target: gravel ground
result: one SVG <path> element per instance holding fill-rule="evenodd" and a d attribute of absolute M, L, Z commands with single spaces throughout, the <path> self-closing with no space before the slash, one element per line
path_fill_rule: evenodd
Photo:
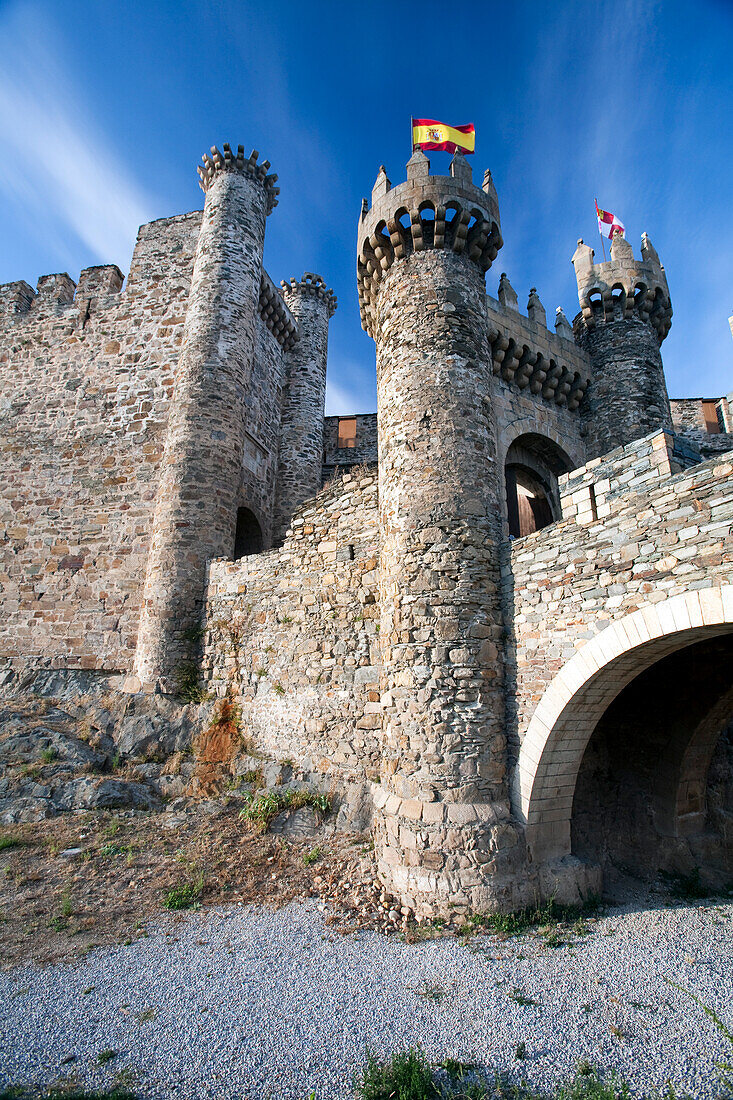
<path fill-rule="evenodd" d="M 733 1028 L 733 905 L 646 909 L 630 906 L 611 909 L 571 946 L 549 947 L 538 936 L 505 941 L 482 935 L 465 944 L 451 937 L 411 945 L 370 932 L 342 936 L 329 929 L 315 900 L 272 912 L 237 906 L 153 922 L 149 937 L 131 945 L 93 951 L 82 963 L 41 968 L 22 967 L 0 975 L 0 1084 L 38 1087 L 68 1077 L 98 1088 L 126 1078 L 141 1097 L 264 1097 L 305 1099 L 314 1089 L 318 1100 L 349 1096 L 353 1070 L 362 1064 L 366 1047 L 384 1054 L 419 1042 L 431 1058 L 455 1057 L 503 1070 L 536 1086 L 550 1086 L 573 1072 L 581 1056 L 605 1070 L 616 1069 L 641 1093 L 672 1080 L 676 1089 L 706 1100 L 720 1095 L 713 1062 L 732 1053 L 700 1008 L 664 981 L 667 977 L 693 991 Z M 100 1052 L 119 1052 L 105 1066 L 97 1065 Z M 526 1059 L 516 1060 L 517 1043 L 526 1043 Z"/>

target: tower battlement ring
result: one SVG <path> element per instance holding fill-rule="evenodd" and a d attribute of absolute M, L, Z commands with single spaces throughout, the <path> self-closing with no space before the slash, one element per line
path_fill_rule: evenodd
<path fill-rule="evenodd" d="M 503 243 L 500 227 L 498 201 L 490 174 L 486 173 L 483 190 L 473 184 L 470 165 L 460 153 L 453 157 L 450 176 L 431 176 L 429 172 L 430 161 L 422 152 L 416 152 L 407 164 L 407 181 L 393 188 L 382 165 L 372 192 L 372 205 L 370 210 L 365 199 L 359 224 L 357 275 L 362 326 L 373 337 L 374 306 L 380 282 L 394 263 L 416 252 L 431 249 L 444 249 L 465 255 L 484 272 L 489 269 Z"/>

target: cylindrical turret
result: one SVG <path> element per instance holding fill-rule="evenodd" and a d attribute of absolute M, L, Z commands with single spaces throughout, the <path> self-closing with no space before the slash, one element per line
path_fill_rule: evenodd
<path fill-rule="evenodd" d="M 141 686 L 158 683 L 164 691 L 175 691 L 185 667 L 195 657 L 208 559 L 233 554 L 238 502 L 242 484 L 245 434 L 243 403 L 252 368 L 260 292 L 265 221 L 277 200 L 276 176 L 267 174 L 269 162 L 259 164 L 256 150 L 246 159 L 241 145 L 236 155 L 225 143 L 223 155 L 214 147 L 199 173 L 206 197 L 194 266 L 152 525 L 134 671 Z"/>
<path fill-rule="evenodd" d="M 617 232 L 611 242 L 611 260 L 601 264 L 593 264 L 594 252 L 580 240 L 573 258 L 581 310 L 573 323 L 576 341 L 590 356 L 592 370 L 591 383 L 581 408 L 587 427 L 587 452 L 590 457 L 601 455 L 659 429 L 672 430 L 671 414 L 660 350 L 671 324 L 672 308 L 664 269 L 646 234 L 642 235 L 642 260 L 635 260 L 631 245 Z"/>
<path fill-rule="evenodd" d="M 281 284 L 283 296 L 298 326 L 299 338 L 286 354 L 281 419 L 279 455 L 273 527 L 273 536 L 276 543 L 283 539 L 295 510 L 306 500 L 315 495 L 321 488 L 328 332 L 328 324 L 336 309 L 336 298 L 320 276 L 307 271 L 301 280 L 292 279 Z"/>
<path fill-rule="evenodd" d="M 364 208 L 360 219 L 358 275 L 364 328 L 376 339 L 380 481 L 381 641 L 383 668 L 383 775 L 376 799 L 376 838 L 379 872 L 384 882 L 408 904 L 424 914 L 517 903 L 509 873 L 520 856 L 516 830 L 509 822 L 500 646 L 502 631 L 498 586 L 501 515 L 493 417 L 490 400 L 491 370 L 483 276 L 502 244 L 497 203 L 490 177 L 484 192 L 473 185 L 467 161 L 458 154 L 451 163 L 451 177 L 430 177 L 427 157 L 417 152 L 407 165 L 407 182 L 392 189 L 383 168 L 376 181 L 371 212 Z"/>

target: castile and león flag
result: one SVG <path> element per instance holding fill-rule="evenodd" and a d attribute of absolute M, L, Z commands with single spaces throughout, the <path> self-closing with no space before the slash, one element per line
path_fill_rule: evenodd
<path fill-rule="evenodd" d="M 615 215 L 610 212 L 600 209 L 596 201 L 595 206 L 598 223 L 598 228 L 600 235 L 612 240 L 615 233 L 618 232 L 625 237 L 625 227 L 621 221 Z"/>

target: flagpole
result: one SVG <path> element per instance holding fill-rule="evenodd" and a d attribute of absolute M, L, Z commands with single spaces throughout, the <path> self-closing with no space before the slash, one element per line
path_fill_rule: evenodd
<path fill-rule="evenodd" d="M 598 226 L 598 230 L 602 240 L 602 245 L 604 260 L 606 263 L 605 244 L 604 238 L 599 225 Z M 598 213 L 597 198 L 594 198 L 594 201 L 597 214 L 597 224 L 598 222 Z"/>

